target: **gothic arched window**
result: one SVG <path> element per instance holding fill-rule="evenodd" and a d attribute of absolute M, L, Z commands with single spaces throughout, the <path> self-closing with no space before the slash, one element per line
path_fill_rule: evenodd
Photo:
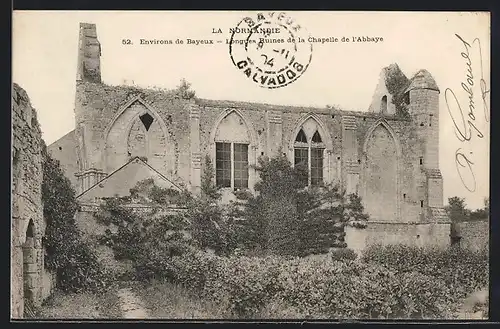
<path fill-rule="evenodd" d="M 307 173 L 307 182 L 304 177 L 303 185 L 319 186 L 323 185 L 323 163 L 325 146 L 324 146 L 322 137 L 317 127 L 317 123 L 313 120 L 308 120 L 299 131 L 295 139 L 294 146 L 294 166 L 301 166 Z M 310 131 L 309 136 L 305 131 Z"/>
<path fill-rule="evenodd" d="M 231 112 L 221 121 L 217 129 L 215 138 L 216 160 L 216 185 L 223 188 L 244 189 L 248 188 L 249 170 L 249 160 L 248 153 L 250 141 L 246 125 L 237 112 Z"/>

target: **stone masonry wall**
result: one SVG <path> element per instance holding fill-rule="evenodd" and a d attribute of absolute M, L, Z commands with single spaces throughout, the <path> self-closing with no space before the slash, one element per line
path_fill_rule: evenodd
<path fill-rule="evenodd" d="M 369 113 L 351 113 L 342 111 L 301 108 L 239 102 L 199 100 L 200 114 L 200 152 L 203 156 L 207 154 L 214 158 L 212 147 L 215 129 L 221 117 L 234 111 L 244 119 L 251 141 L 249 156 L 250 165 L 262 155 L 271 156 L 276 155 L 279 148 L 293 161 L 293 150 L 289 147 L 294 140 L 298 123 L 311 113 L 325 127 L 332 146 L 331 153 L 325 153 L 324 164 L 326 168 L 324 179 L 326 183 L 340 183 L 346 188 L 352 187 L 352 191 L 360 193 L 365 199 L 365 207 L 373 212 L 373 207 L 380 211 L 372 216 L 378 221 L 403 222 L 419 222 L 425 212 L 420 201 L 425 199 L 426 184 L 423 166 L 419 165 L 419 158 L 421 154 L 421 140 L 417 139 L 416 127 L 412 121 L 392 116 Z M 379 174 L 375 175 L 369 170 L 387 164 L 388 154 L 374 155 L 372 150 L 387 152 L 391 144 L 392 155 L 391 170 L 378 170 Z M 352 119 L 355 130 L 350 134 L 343 133 L 346 114 Z M 250 169 L 249 187 L 258 180 L 257 173 Z M 373 200 L 372 205 L 366 203 L 371 195 L 375 195 L 381 199 Z M 379 130 L 386 135 L 381 139 L 374 138 Z M 383 120 L 384 125 L 379 125 L 370 135 L 370 130 Z M 386 182 L 389 187 L 379 186 L 378 182 Z M 394 136 L 386 129 L 385 125 L 393 132 Z M 383 191 L 382 195 L 372 191 Z"/>
<path fill-rule="evenodd" d="M 477 221 L 463 222 L 457 223 L 460 240 L 460 247 L 472 250 L 480 250 L 484 248 L 488 248 L 489 244 L 489 222 L 487 219 L 482 221 Z"/>
<path fill-rule="evenodd" d="M 42 175 L 43 175 L 41 150 L 42 144 L 41 133 L 36 116 L 36 112 L 31 106 L 27 93 L 15 83 L 12 92 L 12 182 L 11 257 L 11 317 L 16 318 L 22 318 L 24 310 L 24 299 L 31 298 L 35 306 L 42 302 L 42 272 L 44 268 L 42 241 L 45 228 L 41 195 Z"/>
<path fill-rule="evenodd" d="M 395 244 L 401 244 L 418 247 L 434 247 L 444 249 L 450 246 L 450 224 L 446 223 L 433 223 L 423 224 L 401 223 L 369 223 L 366 229 L 360 229 L 347 226 L 345 229 L 346 235 L 345 239 L 348 248 L 352 249 L 360 256 L 365 249 L 371 245 L 380 244 L 386 245 Z"/>
<path fill-rule="evenodd" d="M 100 169 L 104 171 L 116 169 L 125 163 L 127 159 L 123 159 L 123 163 L 114 163 L 108 167 L 106 161 L 112 161 L 113 157 L 109 158 L 107 152 L 113 152 L 113 148 L 107 147 L 107 143 L 116 143 L 123 148 L 124 152 L 128 152 L 128 135 L 125 139 L 119 134 L 113 140 L 112 132 L 130 131 L 131 119 L 136 119 L 135 115 L 148 108 L 154 113 L 153 118 L 157 115 L 165 125 L 166 135 L 164 141 L 149 140 L 152 145 L 161 145 L 170 141 L 166 156 L 172 162 L 171 166 L 167 165 L 166 172 L 161 172 L 169 177 L 173 176 L 181 178 L 187 185 L 189 181 L 191 156 L 190 152 L 189 125 L 189 102 L 179 98 L 173 93 L 150 89 L 143 89 L 130 86 L 109 86 L 101 83 L 77 82 L 75 116 L 76 123 L 75 136 L 77 142 L 77 156 L 80 170 L 92 168 Z M 155 121 L 150 129 L 155 129 Z M 131 116 L 128 120 L 124 120 L 126 116 Z"/>

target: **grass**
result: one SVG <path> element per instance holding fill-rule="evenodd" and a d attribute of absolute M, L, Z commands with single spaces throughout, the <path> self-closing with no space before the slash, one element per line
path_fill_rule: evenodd
<path fill-rule="evenodd" d="M 48 299 L 44 302 L 38 313 L 38 318 L 49 319 L 106 319 L 121 318 L 121 312 L 119 306 L 117 297 L 112 289 L 102 294 L 94 294 L 86 292 L 77 294 L 73 293 L 69 294 L 57 291 Z"/>
<path fill-rule="evenodd" d="M 209 301 L 200 299 L 199 297 L 190 293 L 183 287 L 168 282 L 158 281 L 147 285 L 137 284 L 132 288 L 137 297 L 141 299 L 148 311 L 150 318 L 161 319 L 225 319 L 229 316 L 224 313 L 222 308 Z"/>

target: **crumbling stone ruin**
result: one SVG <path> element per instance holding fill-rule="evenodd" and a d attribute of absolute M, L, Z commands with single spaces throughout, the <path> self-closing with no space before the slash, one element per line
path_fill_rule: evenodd
<path fill-rule="evenodd" d="M 354 249 L 361 249 L 372 242 L 400 242 L 418 245 L 449 245 L 450 222 L 443 208 L 443 181 L 439 167 L 439 88 L 429 72 L 421 69 L 409 80 L 395 64 L 383 69 L 368 111 L 345 111 L 334 108 L 312 108 L 190 98 L 183 97 L 173 92 L 127 86 L 109 86 L 102 82 L 100 70 L 101 49 L 94 24 L 81 23 L 75 104 L 75 129 L 48 147 L 51 154 L 60 161 L 77 192 L 82 209 L 93 206 L 99 198 L 126 194 L 138 181 L 153 177 L 158 184 L 166 186 L 185 186 L 195 193 L 199 192 L 204 157 L 209 154 L 215 167 L 217 185 L 222 188 L 225 200 L 231 199 L 233 190 L 252 190 L 259 176 L 253 168 L 260 156 L 273 156 L 284 153 L 294 165 L 301 163 L 307 164 L 309 174 L 308 185 L 338 184 L 349 193 L 356 193 L 361 196 L 370 220 L 368 229 L 361 231 L 353 229 L 347 233 L 347 244 Z"/>
<path fill-rule="evenodd" d="M 12 170 L 11 249 L 11 317 L 16 318 L 22 318 L 26 309 L 25 305 L 29 303 L 34 306 L 39 306 L 44 298 L 50 295 L 53 283 L 53 275 L 44 269 L 44 251 L 42 241 L 45 230 L 45 222 L 43 217 L 42 192 L 42 180 L 43 176 L 41 151 L 42 147 L 41 131 L 36 116 L 36 111 L 32 108 L 27 93 L 21 87 L 14 83 L 12 93 Z"/>

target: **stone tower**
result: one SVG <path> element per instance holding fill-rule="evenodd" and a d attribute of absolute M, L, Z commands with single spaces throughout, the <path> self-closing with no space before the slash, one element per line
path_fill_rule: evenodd
<path fill-rule="evenodd" d="M 101 47 L 99 41 L 97 40 L 96 25 L 87 23 L 80 23 L 79 40 L 79 47 L 77 69 L 77 81 L 86 81 L 100 83 L 101 81 L 100 63 Z"/>
<path fill-rule="evenodd" d="M 99 143 L 99 119 L 95 112 L 100 110 L 99 100 L 91 99 L 87 99 L 85 91 L 89 84 L 101 84 L 100 60 L 101 52 L 101 46 L 97 39 L 96 24 L 80 23 L 78 60 L 77 66 L 75 109 L 75 127 L 76 147 L 78 171 L 75 175 L 77 178 L 77 193 L 83 192 L 106 176 L 101 167 L 100 162 L 100 158 L 96 143 Z"/>
<path fill-rule="evenodd" d="M 419 70 L 411 80 L 409 86 L 405 92 L 410 105 L 409 111 L 416 126 L 417 137 L 420 142 L 419 159 L 419 164 L 422 174 L 422 180 L 418 194 L 420 198 L 421 216 L 426 218 L 431 217 L 435 217 L 435 214 L 429 213 L 435 209 L 443 207 L 443 183 L 441 173 L 439 167 L 439 97 L 440 91 L 435 81 L 429 72 L 425 70 Z"/>

